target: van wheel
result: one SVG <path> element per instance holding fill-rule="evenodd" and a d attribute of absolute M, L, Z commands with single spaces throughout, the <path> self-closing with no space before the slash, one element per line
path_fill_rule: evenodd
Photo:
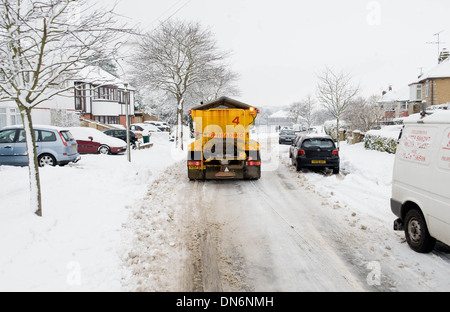
<path fill-rule="evenodd" d="M 413 209 L 408 212 L 405 219 L 405 231 L 406 239 L 410 247 L 415 251 L 419 253 L 427 253 L 431 252 L 434 248 L 437 240 L 430 236 L 425 220 L 421 212 L 417 209 Z"/>
<path fill-rule="evenodd" d="M 56 166 L 56 160 L 53 156 L 48 154 L 44 154 L 39 157 L 38 160 L 39 167 L 51 166 L 54 167 Z"/>

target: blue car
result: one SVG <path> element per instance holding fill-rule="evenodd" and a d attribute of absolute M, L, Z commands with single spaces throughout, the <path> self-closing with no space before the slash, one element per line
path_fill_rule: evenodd
<path fill-rule="evenodd" d="M 49 166 L 64 166 L 72 162 L 77 163 L 81 158 L 78 152 L 78 146 L 76 141 L 68 130 L 50 126 L 34 126 L 34 134 L 36 141 L 36 149 L 38 161 L 40 167 Z M 28 156 L 24 131 L 22 126 L 10 126 L 0 130 L 0 166 L 28 166 Z"/>

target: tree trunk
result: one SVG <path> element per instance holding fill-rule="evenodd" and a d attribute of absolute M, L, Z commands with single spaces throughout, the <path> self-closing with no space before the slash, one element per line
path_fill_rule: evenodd
<path fill-rule="evenodd" d="M 185 98 L 182 98 L 178 100 L 177 113 L 177 130 L 176 143 L 176 147 L 182 149 L 180 150 L 184 150 L 184 138 L 183 119 L 184 99 Z"/>
<path fill-rule="evenodd" d="M 340 149 L 340 129 L 339 125 L 340 123 L 340 119 L 341 118 L 337 117 L 337 131 L 336 129 L 337 133 L 337 148 Z"/>
<path fill-rule="evenodd" d="M 30 190 L 30 206 L 37 216 L 42 217 L 42 207 L 41 192 L 40 181 L 39 168 L 37 156 L 36 151 L 36 143 L 32 121 L 31 114 L 31 108 L 22 107 L 21 111 L 26 139 L 28 157 L 28 161 Z"/>

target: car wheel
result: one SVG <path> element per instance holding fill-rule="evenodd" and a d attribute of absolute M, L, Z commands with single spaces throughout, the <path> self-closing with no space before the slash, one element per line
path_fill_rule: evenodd
<path fill-rule="evenodd" d="M 434 248 L 437 240 L 430 236 L 425 220 L 421 212 L 417 209 L 411 209 L 407 214 L 405 220 L 405 231 L 406 239 L 410 247 L 415 251 L 419 253 L 427 253 L 431 252 Z"/>
<path fill-rule="evenodd" d="M 103 145 L 99 147 L 98 152 L 101 154 L 106 155 L 110 154 L 110 148 L 108 146 L 104 145 Z"/>
<path fill-rule="evenodd" d="M 44 154 L 39 157 L 38 160 L 39 167 L 51 166 L 54 167 L 56 166 L 56 160 L 53 156 L 48 154 Z"/>
<path fill-rule="evenodd" d="M 302 167 L 300 163 L 299 163 L 297 159 L 295 161 L 296 171 L 300 172 L 301 170 L 302 172 Z"/>
<path fill-rule="evenodd" d="M 333 174 L 339 174 L 340 172 L 340 167 L 337 167 L 333 168 Z"/>
<path fill-rule="evenodd" d="M 292 166 L 296 166 L 296 162 L 295 158 L 294 158 L 291 156 L 290 155 L 291 161 Z"/>

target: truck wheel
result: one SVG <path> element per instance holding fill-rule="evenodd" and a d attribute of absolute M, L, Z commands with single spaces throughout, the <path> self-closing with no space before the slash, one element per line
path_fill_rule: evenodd
<path fill-rule="evenodd" d="M 410 247 L 415 251 L 419 253 L 427 253 L 431 252 L 434 248 L 437 240 L 430 236 L 425 220 L 421 212 L 417 209 L 411 209 L 407 214 L 405 220 L 405 231 L 406 239 Z"/>

